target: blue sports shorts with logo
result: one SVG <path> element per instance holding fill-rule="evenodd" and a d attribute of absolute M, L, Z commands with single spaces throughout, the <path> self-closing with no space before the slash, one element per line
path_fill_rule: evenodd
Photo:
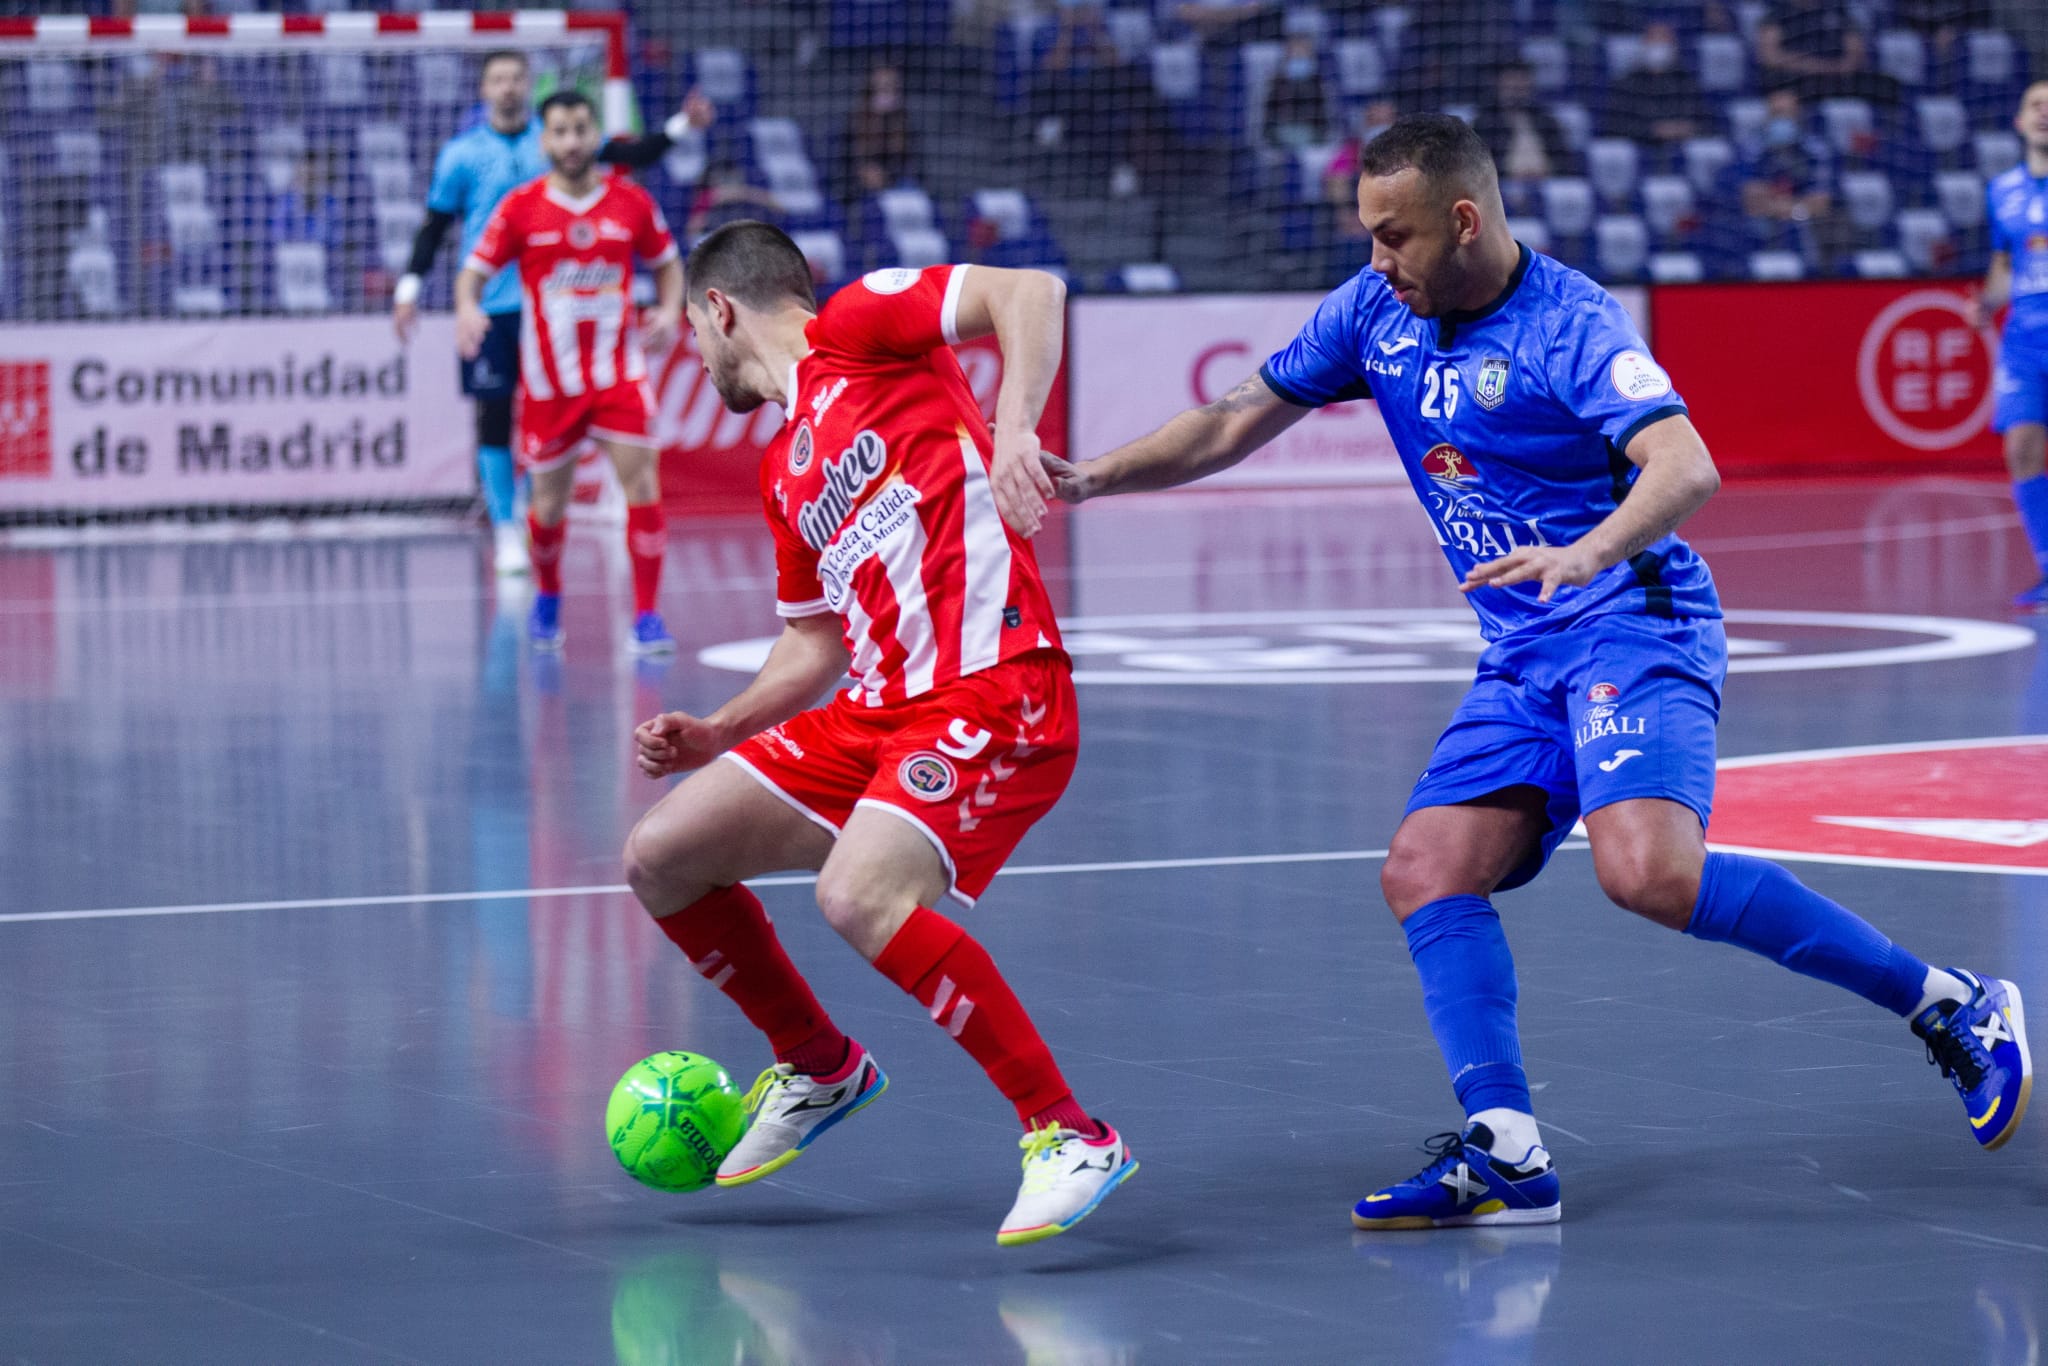
<path fill-rule="evenodd" d="M 2031 347 L 2008 340 L 2002 349 L 1994 375 L 1995 404 L 1991 427 L 1995 432 L 2002 433 L 2022 424 L 2048 424 L 2048 349 Z"/>
<path fill-rule="evenodd" d="M 520 365 L 520 335 L 521 313 L 490 314 L 489 327 L 477 357 L 460 362 L 461 389 L 464 394 L 475 399 L 510 399 L 516 394 Z"/>
<path fill-rule="evenodd" d="M 1515 786 L 1535 786 L 1546 793 L 1549 824 L 1538 851 L 1501 882 L 1499 891 L 1521 886 L 1535 877 L 1583 814 L 1623 800 L 1656 797 L 1680 803 L 1708 822 L 1715 780 L 1715 736 L 1728 652 L 1720 619 L 1670 619 L 1613 612 L 1581 620 L 1560 631 L 1503 638 L 1481 654 L 1475 682 L 1441 736 L 1408 802 L 1407 811 L 1466 802 Z"/>

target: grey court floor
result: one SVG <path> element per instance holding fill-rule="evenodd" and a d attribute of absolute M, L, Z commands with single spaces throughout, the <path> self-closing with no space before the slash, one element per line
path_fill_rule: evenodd
<path fill-rule="evenodd" d="M 1977 1152 L 1958 1103 L 1898 1020 L 1743 954 L 1664 933 L 1603 903 L 1581 849 L 1501 904 L 1519 962 L 1528 1066 L 1566 1188 L 1566 1221 L 1550 1229 L 1354 1235 L 1349 1204 L 1421 1165 L 1420 1142 L 1457 1120 L 1401 937 L 1376 896 L 1377 858 L 1478 647 L 1420 515 L 1397 490 L 1313 494 L 1193 494 L 1084 508 L 1042 546 L 1082 670 L 1084 753 L 1073 787 L 968 922 L 1010 973 L 1086 1104 L 1126 1130 L 1144 1170 L 1075 1233 L 1030 1250 L 993 1244 L 1018 1173 L 1008 1108 L 962 1054 L 820 923 L 800 878 L 762 888 L 792 951 L 841 1020 L 891 1068 L 889 1095 L 778 1178 L 745 1191 L 665 1196 L 628 1181 L 602 1140 L 602 1100 L 629 1062 L 664 1047 L 705 1051 L 750 1081 L 765 1050 L 617 887 L 621 838 L 658 790 L 629 769 L 627 732 L 656 708 L 715 706 L 773 630 L 765 535 L 748 521 L 678 525 L 663 603 L 685 649 L 666 669 L 621 656 L 628 583 L 605 530 L 571 540 L 567 655 L 538 660 L 520 642 L 521 598 L 490 581 L 477 538 L 453 533 L 49 545 L 0 552 L 0 1363 L 891 1363 L 2039 1361 L 2048 1312 L 2048 1112 L 1998 1155 Z M 1934 482 L 1736 487 L 1695 526 L 1733 609 L 1738 658 L 1776 662 L 1730 680 L 1722 756 L 2048 733 L 2048 648 L 2003 610 L 2025 558 L 2001 485 Z M 1799 873 L 1923 954 L 2015 978 L 2048 1022 L 2048 878 L 2021 873 L 1802 861 Z M 2026 822 L 2048 821 L 2048 774 L 2029 773 L 1998 793 L 2014 860 L 2039 856 Z"/>

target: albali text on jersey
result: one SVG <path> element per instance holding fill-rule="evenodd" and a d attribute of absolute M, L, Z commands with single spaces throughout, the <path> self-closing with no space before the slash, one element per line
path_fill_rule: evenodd
<path fill-rule="evenodd" d="M 1987 190 L 1992 250 L 2010 254 L 2012 267 L 2011 306 L 2003 335 L 2008 345 L 2020 344 L 2035 352 L 2048 353 L 2048 176 L 2031 177 L 2024 162 L 1990 181 Z"/>
<path fill-rule="evenodd" d="M 838 291 L 806 329 L 812 351 L 790 372 L 786 423 L 760 465 L 762 493 L 777 552 L 777 612 L 787 619 L 831 612 L 842 617 L 854 683 L 847 700 L 871 706 L 894 704 L 1030 651 L 1061 648 L 1058 629 L 1029 543 L 1013 535 L 999 517 L 989 477 L 992 445 L 988 426 L 953 351 L 959 297 L 969 266 L 880 270 Z"/>
<path fill-rule="evenodd" d="M 648 372 L 637 334 L 631 292 L 635 257 L 656 268 L 675 258 L 678 250 L 658 206 L 644 189 L 624 175 L 607 174 L 581 199 L 562 194 L 545 175 L 505 195 L 464 266 L 489 275 L 517 261 L 525 303 L 521 323 L 521 386 L 531 398 L 574 397 L 644 380 Z"/>
<path fill-rule="evenodd" d="M 1260 375 L 1279 397 L 1306 408 L 1375 397 L 1399 457 L 1455 575 L 1528 546 L 1568 546 L 1616 510 L 1640 472 L 1622 452 L 1645 426 L 1687 410 L 1620 303 L 1586 276 L 1523 246 L 1518 266 L 1501 295 L 1484 308 L 1427 320 L 1411 311 L 1370 267 L 1327 296 L 1293 342 L 1266 361 Z M 1707 566 L 1682 539 L 1670 534 L 1579 588 L 1562 587 L 1546 605 L 1535 581 L 1468 594 L 1488 641 L 1519 631 L 1552 631 L 1594 612 L 1634 612 L 1674 618 L 1719 617 L 1719 601 Z"/>

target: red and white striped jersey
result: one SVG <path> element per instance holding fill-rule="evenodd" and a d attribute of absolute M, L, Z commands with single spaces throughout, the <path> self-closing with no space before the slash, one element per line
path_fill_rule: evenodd
<path fill-rule="evenodd" d="M 762 492 L 777 551 L 777 611 L 786 618 L 834 612 L 842 617 L 855 682 L 848 699 L 871 706 L 897 703 L 1032 650 L 1061 648 L 1058 630 L 1029 542 L 1012 535 L 997 512 L 988 472 L 992 449 L 989 429 L 954 353 L 958 300 L 969 266 L 880 270 L 838 291 L 806 329 L 812 352 L 790 372 L 785 426 L 762 459 Z"/>
<path fill-rule="evenodd" d="M 518 261 L 524 302 L 521 330 L 521 387 L 535 400 L 574 397 L 644 380 L 647 373 L 630 295 L 636 255 L 655 269 L 675 258 L 678 250 L 658 206 L 643 188 L 625 176 L 607 175 L 581 200 L 568 198 L 541 177 L 508 193 L 493 213 L 465 266 L 488 275 Z"/>

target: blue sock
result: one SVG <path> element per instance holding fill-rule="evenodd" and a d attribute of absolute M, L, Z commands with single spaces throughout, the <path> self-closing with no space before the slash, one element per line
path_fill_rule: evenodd
<path fill-rule="evenodd" d="M 1702 940 L 1731 943 L 1771 959 L 1792 970 L 1842 987 L 1902 1016 L 1911 1016 L 1920 1002 L 1928 967 L 1853 913 L 1807 887 L 1779 866 L 1755 857 L 1711 852 L 1706 858 L 1695 908 L 1685 932 Z"/>
<path fill-rule="evenodd" d="M 502 446 L 483 446 L 478 449 L 478 470 L 490 520 L 496 526 L 512 521 L 514 514 L 514 467 L 511 450 Z"/>
<path fill-rule="evenodd" d="M 2013 496 L 2036 559 L 2042 573 L 2048 576 L 2048 473 L 2013 483 Z"/>
<path fill-rule="evenodd" d="M 1533 1114 L 1516 1026 L 1517 986 L 1512 958 L 1495 908 L 1484 898 L 1469 895 L 1444 898 L 1422 906 L 1402 924 L 1423 987 L 1425 1008 L 1459 1100 L 1468 1115 L 1496 1106 Z"/>

